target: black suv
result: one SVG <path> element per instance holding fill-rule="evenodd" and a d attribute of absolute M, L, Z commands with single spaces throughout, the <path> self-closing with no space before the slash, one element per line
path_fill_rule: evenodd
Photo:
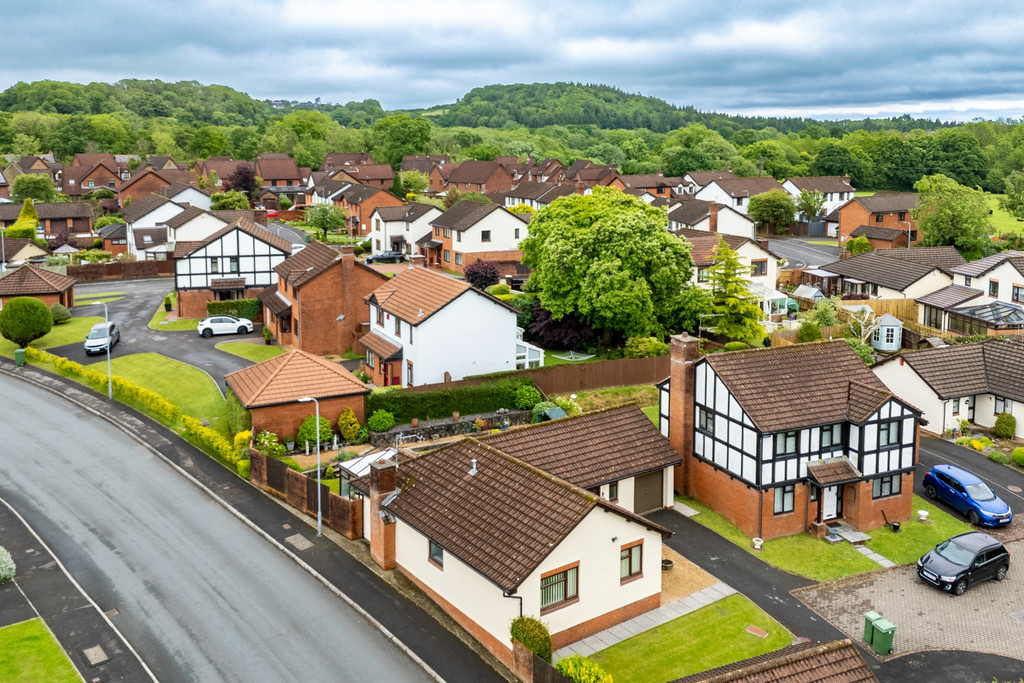
<path fill-rule="evenodd" d="M 405 259 L 403 253 L 400 251 L 395 250 L 391 251 L 384 251 L 374 255 L 368 256 L 365 261 L 367 263 L 402 263 Z"/>
<path fill-rule="evenodd" d="M 983 532 L 967 532 L 953 537 L 941 543 L 918 560 L 917 574 L 924 580 L 957 596 L 962 595 L 969 586 L 990 579 L 1001 581 L 1006 577 L 1010 562 L 1010 555 L 1000 541 Z"/>

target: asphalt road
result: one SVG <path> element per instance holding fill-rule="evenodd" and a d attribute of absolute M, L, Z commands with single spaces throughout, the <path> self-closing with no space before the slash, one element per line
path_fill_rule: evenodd
<path fill-rule="evenodd" d="M 315 579 L 146 448 L 106 422 L 49 392 L 0 376 L 0 404 L 18 408 L 19 419 L 7 421 L 0 456 L 0 495 L 24 516 L 103 610 L 118 610 L 112 620 L 161 681 L 428 680 L 424 672 L 386 638 Z"/>
<path fill-rule="evenodd" d="M 1008 486 L 1014 486 L 1018 489 L 1024 489 L 1024 474 L 1016 469 L 993 462 L 983 455 L 939 439 L 921 436 L 919 452 L 919 462 L 915 476 L 914 492 L 925 498 L 925 494 L 921 482 L 928 469 L 937 464 L 952 464 L 972 472 L 984 481 L 995 491 L 997 495 L 1009 504 L 1015 515 L 1024 513 L 1024 492 L 1011 490 Z M 1024 526 L 1024 517 L 1009 524 L 1011 528 L 1019 524 Z M 958 512 L 946 506 L 952 515 L 959 516 Z M 945 506 L 940 500 L 936 505 Z"/>
<path fill-rule="evenodd" d="M 828 238 L 817 237 L 819 238 L 780 238 L 769 240 L 769 247 L 771 251 L 787 259 L 787 268 L 810 268 L 833 262 L 839 259 L 839 246 L 830 246 L 810 243 L 810 240 L 820 241 Z"/>

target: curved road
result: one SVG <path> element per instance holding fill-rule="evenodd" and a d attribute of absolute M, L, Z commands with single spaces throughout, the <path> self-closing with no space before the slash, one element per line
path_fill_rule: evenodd
<path fill-rule="evenodd" d="M 118 610 L 112 620 L 161 681 L 354 680 L 426 681 L 430 679 L 398 648 L 304 570 L 146 448 L 106 422 L 44 390 L 0 376 L 0 404 L 16 409 L 19 419 L 6 421 L 0 461 L 0 495 L 26 518 L 102 610 Z"/>

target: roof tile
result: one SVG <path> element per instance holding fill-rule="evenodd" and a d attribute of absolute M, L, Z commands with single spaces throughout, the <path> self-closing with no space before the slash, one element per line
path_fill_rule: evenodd
<path fill-rule="evenodd" d="M 262 407 L 297 402 L 299 398 L 308 397 L 322 399 L 369 393 L 369 388 L 339 364 L 297 349 L 253 366 L 229 374 L 224 378 L 246 408 Z"/>

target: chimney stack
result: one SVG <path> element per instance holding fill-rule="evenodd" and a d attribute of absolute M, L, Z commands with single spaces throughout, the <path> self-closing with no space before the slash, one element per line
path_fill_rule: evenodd
<path fill-rule="evenodd" d="M 374 461 L 370 467 L 370 549 L 372 559 L 384 570 L 391 570 L 396 566 L 395 551 L 395 523 L 389 522 L 381 516 L 383 499 L 396 490 L 397 482 L 397 462 L 392 459 Z"/>
<path fill-rule="evenodd" d="M 669 438 L 672 446 L 683 459 L 682 464 L 676 468 L 674 475 L 674 487 L 677 492 L 689 496 L 693 494 L 693 476 L 691 470 L 693 466 L 693 433 L 695 424 L 695 363 L 699 356 L 699 339 L 684 333 L 670 337 L 671 355 L 670 361 Z"/>
<path fill-rule="evenodd" d="M 412 267 L 426 267 L 426 259 L 425 255 L 421 254 L 413 254 L 408 257 L 409 262 Z"/>
<path fill-rule="evenodd" d="M 709 207 L 709 231 L 713 233 L 718 233 L 718 221 L 719 203 L 712 201 Z"/>

